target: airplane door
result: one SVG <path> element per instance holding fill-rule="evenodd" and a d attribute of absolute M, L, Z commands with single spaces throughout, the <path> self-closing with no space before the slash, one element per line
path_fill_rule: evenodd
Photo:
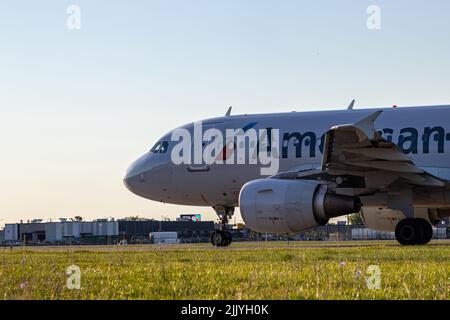
<path fill-rule="evenodd" d="M 194 165 L 192 164 L 188 166 L 188 171 L 192 173 L 201 172 L 206 172 L 210 170 L 210 168 L 209 166 L 205 164 L 199 165 Z"/>
<path fill-rule="evenodd" d="M 204 163 L 200 164 L 190 164 L 188 167 L 188 171 L 191 173 L 196 173 L 207 172 L 211 170 L 210 166 Z M 216 125 L 222 123 L 222 122 L 219 123 L 203 124 L 202 129 L 203 134 L 206 130 L 211 129 L 217 129 Z M 202 141 L 202 157 L 203 155 L 204 147 L 205 147 L 207 143 Z M 192 145 L 192 154 L 194 154 L 194 145 Z"/>

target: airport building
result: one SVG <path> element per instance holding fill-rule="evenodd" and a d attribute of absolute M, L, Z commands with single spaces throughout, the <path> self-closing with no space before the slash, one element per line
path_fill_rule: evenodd
<path fill-rule="evenodd" d="M 43 243 L 62 243 L 74 241 L 75 242 L 81 239 L 112 237 L 118 236 L 118 221 L 98 220 L 90 222 L 72 221 L 49 222 L 43 223 L 40 219 L 25 223 L 6 224 L 3 232 L 4 234 L 3 241 L 8 242 Z"/>
<path fill-rule="evenodd" d="M 0 242 L 7 243 L 50 244 L 113 244 L 117 243 L 121 240 L 125 240 L 129 243 L 148 243 L 150 233 L 159 232 L 176 232 L 180 241 L 191 242 L 205 242 L 209 241 L 209 234 L 215 229 L 214 222 L 210 221 L 205 222 L 184 220 L 180 221 L 167 221 L 145 220 L 140 221 L 99 219 L 91 222 L 79 221 L 70 221 L 63 219 L 57 222 L 43 222 L 37 219 L 26 223 L 22 223 L 6 224 L 3 230 L 0 230 Z"/>

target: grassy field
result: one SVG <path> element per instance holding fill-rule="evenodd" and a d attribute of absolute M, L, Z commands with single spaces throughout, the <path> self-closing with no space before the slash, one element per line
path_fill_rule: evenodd
<path fill-rule="evenodd" d="M 436 242 L 423 247 L 401 247 L 392 242 L 341 243 L 330 242 L 252 243 L 233 244 L 230 248 L 213 248 L 207 245 L 96 247 L 12 248 L 0 248 L 0 299 L 449 299 L 450 287 L 450 242 Z M 77 265 L 81 271 L 81 289 L 68 290 L 66 270 L 71 265 Z M 366 278 L 375 279 L 369 268 L 370 264 L 378 266 L 380 271 L 380 288 L 368 289 Z"/>

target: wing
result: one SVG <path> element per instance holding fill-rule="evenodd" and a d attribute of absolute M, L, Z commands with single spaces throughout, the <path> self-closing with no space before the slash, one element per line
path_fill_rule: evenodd
<path fill-rule="evenodd" d="M 341 125 L 331 128 L 326 134 L 322 163 L 322 167 L 316 170 L 280 173 L 273 178 L 290 179 L 315 179 L 325 181 L 334 188 L 336 193 L 358 196 L 371 195 L 381 192 L 387 192 L 389 196 L 388 206 L 393 209 L 401 210 L 408 216 L 412 216 L 412 188 L 416 186 L 433 187 L 445 187 L 448 183 L 428 173 L 416 166 L 410 158 L 406 155 L 393 143 L 386 140 L 375 130 L 374 123 L 383 111 L 377 111 L 367 117 L 354 124 Z"/>
<path fill-rule="evenodd" d="M 406 183 L 411 185 L 435 187 L 445 187 L 446 183 L 415 165 L 411 159 L 400 150 L 395 144 L 384 139 L 374 128 L 374 122 L 383 111 L 377 111 L 360 121 L 352 125 L 342 125 L 331 128 L 326 134 L 324 152 L 322 163 L 322 170 L 327 172 L 331 175 L 339 175 L 346 174 L 359 176 L 363 175 L 365 177 L 366 187 L 370 189 L 385 187 L 391 183 L 396 182 Z"/>

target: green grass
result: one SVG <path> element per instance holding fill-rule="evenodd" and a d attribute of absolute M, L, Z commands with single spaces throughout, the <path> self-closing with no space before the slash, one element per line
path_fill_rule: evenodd
<path fill-rule="evenodd" d="M 303 299 L 448 299 L 450 290 L 450 242 L 435 243 L 421 247 L 402 247 L 389 242 L 341 243 L 304 242 L 276 243 L 234 243 L 230 248 L 213 248 L 208 245 L 94 247 L 16 248 L 12 250 L 0 248 L 0 299 Z M 66 268 L 74 264 L 81 268 L 81 290 L 69 290 L 66 286 Z M 371 290 L 366 286 L 367 269 L 368 265 L 379 265 L 381 272 L 381 290 Z"/>

